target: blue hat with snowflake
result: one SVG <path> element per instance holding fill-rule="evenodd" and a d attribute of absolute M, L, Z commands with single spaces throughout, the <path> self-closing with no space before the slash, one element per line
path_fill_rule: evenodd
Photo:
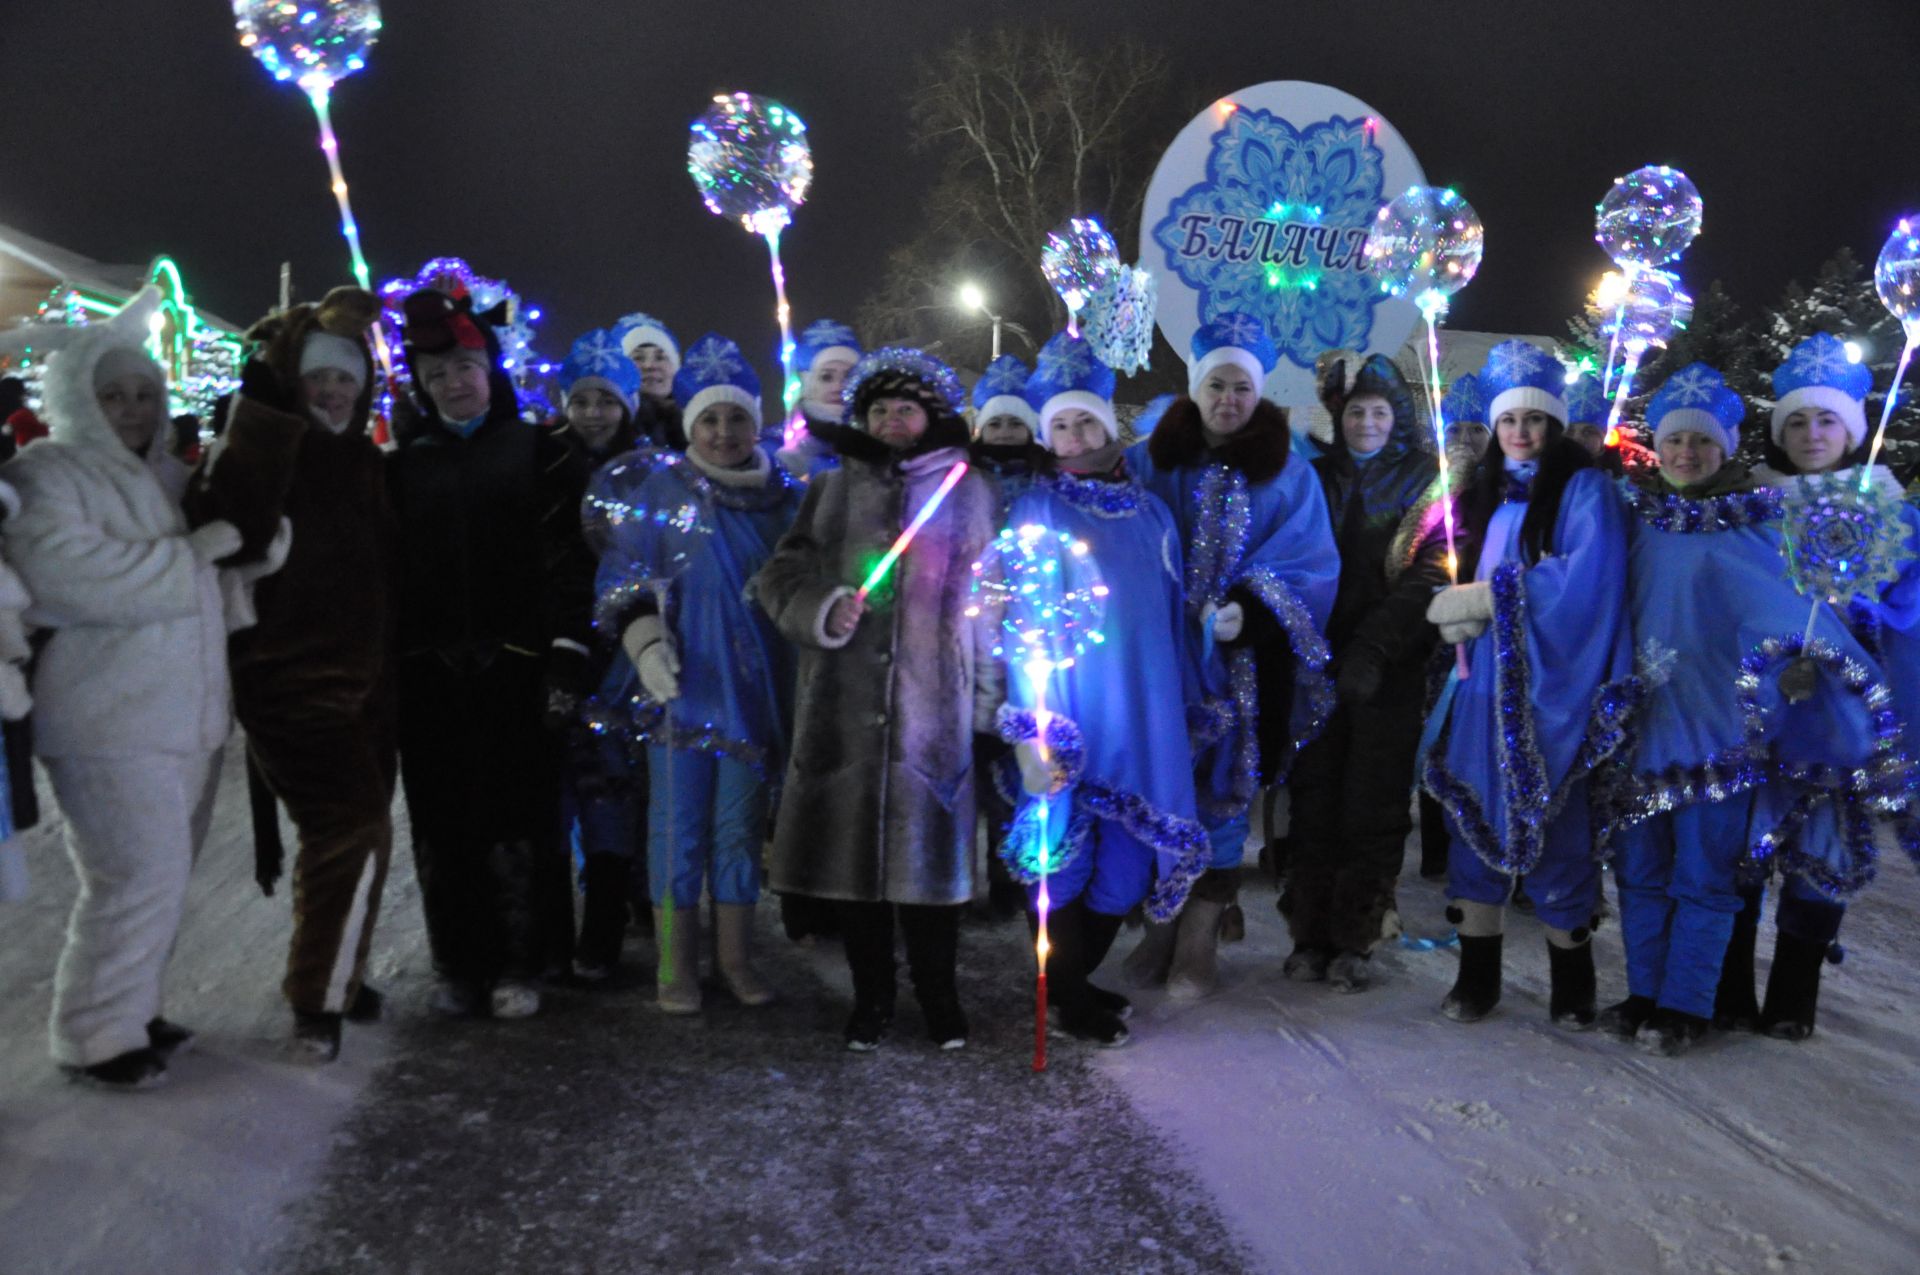
<path fill-rule="evenodd" d="M 1110 440 L 1118 438 L 1118 427 L 1111 400 L 1116 382 L 1115 373 L 1099 361 L 1088 341 L 1065 330 L 1052 337 L 1039 351 L 1033 376 L 1027 384 L 1027 398 L 1037 405 L 1037 441 L 1048 446 L 1051 422 L 1060 414 L 1073 410 L 1087 411 L 1102 421 Z"/>
<path fill-rule="evenodd" d="M 1514 339 L 1495 344 L 1479 374 L 1482 390 L 1487 399 L 1487 424 L 1495 424 L 1502 413 L 1511 410 L 1539 410 L 1558 420 L 1564 428 L 1568 420 L 1568 406 L 1564 396 L 1566 385 L 1564 368 L 1555 357 L 1530 342 Z"/>
<path fill-rule="evenodd" d="M 1224 364 L 1231 364 L 1246 369 L 1258 391 L 1279 362 L 1277 349 L 1265 323 L 1257 317 L 1237 312 L 1228 312 L 1216 316 L 1196 330 L 1191 343 L 1189 390 L 1196 389 L 1208 372 Z"/>
<path fill-rule="evenodd" d="M 1785 362 L 1773 373 L 1772 384 L 1776 401 L 1771 417 L 1771 437 L 1778 444 L 1787 419 L 1794 411 L 1811 408 L 1831 410 L 1844 421 L 1852 448 L 1858 448 L 1866 439 L 1865 401 L 1873 383 L 1870 370 L 1848 355 L 1844 343 L 1830 334 L 1816 333 L 1793 348 Z"/>
<path fill-rule="evenodd" d="M 660 348 L 666 355 L 676 371 L 682 363 L 680 348 L 669 330 L 660 320 L 641 312 L 635 312 L 619 318 L 612 330 L 623 352 L 630 360 L 640 345 L 652 344 Z"/>
<path fill-rule="evenodd" d="M 1442 411 L 1445 422 L 1452 424 L 1476 423 L 1487 425 L 1487 403 L 1479 377 L 1473 373 L 1465 373 L 1453 379 L 1442 398 Z"/>
<path fill-rule="evenodd" d="M 706 408 L 718 403 L 739 404 L 750 413 L 757 427 L 761 422 L 760 381 L 747 362 L 737 344 L 728 338 L 709 333 L 691 346 L 673 380 L 674 399 L 681 405 L 684 420 L 689 424 Z"/>
<path fill-rule="evenodd" d="M 1694 362 L 1669 377 L 1648 403 L 1647 416 L 1653 424 L 1656 445 L 1668 435 L 1683 431 L 1694 431 L 1715 439 L 1726 455 L 1731 456 L 1738 447 L 1740 426 L 1747 408 L 1740 395 L 1726 386 L 1721 373 L 1703 362 Z"/>
<path fill-rule="evenodd" d="M 1564 395 L 1568 411 L 1568 424 L 1596 424 L 1604 428 L 1610 412 L 1606 398 L 1596 378 L 1588 374 L 1582 374 L 1565 384 Z"/>
<path fill-rule="evenodd" d="M 563 396 L 570 395 L 577 388 L 602 388 L 620 398 L 630 412 L 634 411 L 640 390 L 639 374 L 633 363 L 623 352 L 617 339 L 607 329 L 595 329 L 576 339 L 558 371 L 557 377 Z"/>
<path fill-rule="evenodd" d="M 852 327 L 830 319 L 820 319 L 807 326 L 800 334 L 796 343 L 795 369 L 803 374 L 811 370 L 818 360 L 829 355 L 844 359 L 850 363 L 858 360 L 864 352 L 857 335 Z"/>
<path fill-rule="evenodd" d="M 1038 414 L 1034 404 L 1025 396 L 1030 377 L 1029 368 L 1013 355 L 1001 355 L 990 363 L 974 386 L 972 400 L 976 428 L 987 421 L 1000 416 L 1016 416 L 1037 436 L 1038 430 Z"/>

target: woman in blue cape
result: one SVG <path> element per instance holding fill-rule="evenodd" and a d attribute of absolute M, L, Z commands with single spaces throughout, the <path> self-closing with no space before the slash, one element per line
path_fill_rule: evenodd
<path fill-rule="evenodd" d="M 1298 750 L 1318 734 L 1334 704 L 1324 634 L 1338 582 L 1339 562 L 1320 486 L 1309 463 L 1294 456 L 1285 411 L 1260 396 L 1261 385 L 1277 364 L 1277 353 L 1262 320 L 1230 312 L 1203 324 L 1193 338 L 1188 395 L 1169 407 L 1148 438 L 1129 449 L 1126 462 L 1144 487 L 1168 505 L 1185 541 L 1186 611 L 1199 625 L 1200 678 L 1206 702 L 1194 721 L 1199 809 L 1213 848 L 1210 870 L 1197 882 L 1174 929 L 1153 926 L 1128 961 L 1129 975 L 1140 984 L 1166 977 L 1169 996 L 1197 998 L 1213 990 L 1219 921 L 1236 896 L 1251 801 L 1261 785 L 1284 783 Z"/>
<path fill-rule="evenodd" d="M 674 383 L 690 440 L 684 459 L 642 451 L 617 460 L 598 472 L 584 506 L 590 534 L 601 548 L 595 626 L 617 636 L 626 656 L 610 669 L 591 712 L 594 730 L 647 743 L 649 773 L 656 787 L 648 812 L 649 876 L 660 953 L 658 999 L 664 1012 L 686 1014 L 700 1010 L 698 911 L 703 885 L 715 898 L 719 975 L 739 1001 L 756 1006 L 774 999 L 749 962 L 750 936 L 761 884 L 759 854 L 772 789 L 783 772 L 790 726 L 794 655 L 765 615 L 745 601 L 745 587 L 798 512 L 800 486 L 758 446 L 759 382 L 733 342 L 710 334 L 688 350 Z M 669 578 L 673 582 L 662 614 L 654 589 Z"/>
<path fill-rule="evenodd" d="M 1036 694 L 1016 641 L 1004 641 L 1009 701 L 1000 714 L 1001 735 L 1014 745 L 1019 778 L 1027 794 L 1003 851 L 1019 878 L 1034 883 L 1039 870 L 1037 806 L 1046 802 L 1049 914 L 1048 983 L 1067 1033 L 1108 1047 L 1126 1043 L 1126 999 L 1087 982 L 1108 951 L 1126 914 L 1144 903 L 1153 920 L 1171 921 L 1211 859 L 1210 844 L 1197 815 L 1186 716 L 1199 691 L 1188 648 L 1179 533 L 1169 509 L 1129 474 L 1110 398 L 1115 378 L 1081 338 L 1061 333 L 1042 350 L 1029 393 L 1039 404 L 1039 437 L 1058 459 L 1058 475 L 1040 481 L 1013 502 L 1007 519 L 1012 535 L 1067 536 L 1086 545 L 1107 589 L 1099 641 L 1046 680 L 1047 762 L 1042 762 L 1036 725 Z"/>
<path fill-rule="evenodd" d="M 1787 578 L 1780 492 L 1760 488 L 1745 467 L 1732 460 L 1746 406 L 1712 367 L 1697 362 L 1672 375 L 1648 404 L 1661 470 L 1627 494 L 1632 518 L 1629 576 L 1634 638 L 1646 675 L 1646 699 L 1635 719 L 1632 745 L 1606 783 L 1617 826 L 1613 839 L 1630 996 L 1601 1015 L 1601 1027 L 1660 1055 L 1677 1056 L 1705 1035 L 1724 958 L 1742 902 L 1738 878 L 1753 846 L 1779 846 L 1790 862 L 1806 856 L 1810 839 L 1837 832 L 1835 870 L 1852 877 L 1847 860 L 1872 859 L 1868 811 L 1907 785 L 1896 760 L 1898 735 L 1876 727 L 1891 698 L 1876 668 L 1833 609 L 1821 603 L 1808 633 L 1809 603 Z M 1858 826 L 1863 834 L 1849 840 L 1841 830 Z"/>
<path fill-rule="evenodd" d="M 1873 875 L 1875 839 L 1857 817 L 1844 827 L 1833 802 L 1819 810 L 1786 813 L 1800 825 L 1796 839 L 1781 843 L 1776 865 L 1784 871 L 1776 914 L 1777 937 L 1764 1005 L 1756 1002 L 1754 956 L 1763 891 L 1752 888 L 1730 938 L 1714 1012 L 1716 1026 L 1758 1030 L 1781 1039 L 1801 1040 L 1813 1031 L 1822 964 L 1843 955 L 1836 941 L 1847 897 L 1867 883 Z M 1759 481 L 1781 493 L 1789 535 L 1797 518 L 1792 507 L 1823 484 L 1851 488 L 1859 482 L 1868 451 L 1865 399 L 1872 386 L 1871 372 L 1848 357 L 1842 340 L 1819 332 L 1798 344 L 1773 375 L 1774 403 Z M 1912 758 L 1916 746 L 1915 723 L 1920 721 L 1920 562 L 1920 512 L 1902 501 L 1899 485 L 1885 466 L 1874 468 L 1869 478 L 1907 534 L 1883 565 L 1892 578 L 1848 607 L 1849 624 L 1892 697 L 1888 711 L 1905 729 L 1897 757 Z M 1899 842 L 1910 854 L 1920 858 L 1920 834 L 1911 797 L 1902 810 L 1883 809 L 1882 840 Z M 1774 794 L 1770 789 L 1758 799 L 1763 808 Z"/>
<path fill-rule="evenodd" d="M 1478 549 L 1475 579 L 1438 593 L 1428 613 L 1447 643 L 1467 642 L 1470 676 L 1452 681 L 1435 711 L 1421 782 L 1445 807 L 1452 835 L 1448 913 L 1461 937 L 1461 969 L 1441 1011 L 1458 1022 L 1478 1021 L 1492 1011 L 1500 998 L 1504 908 L 1515 876 L 1525 875 L 1538 917 L 1547 927 L 1551 977 L 1550 1016 L 1555 1023 L 1581 1030 L 1594 1023 L 1595 976 L 1589 934 L 1598 894 L 1586 776 L 1619 746 L 1632 688 L 1632 647 L 1626 607 L 1626 520 L 1617 490 L 1578 444 L 1565 437 L 1564 373 L 1558 362 L 1530 343 L 1515 340 L 1495 346 L 1481 375 L 1495 434 L 1479 471 L 1461 495 L 1461 525 Z"/>

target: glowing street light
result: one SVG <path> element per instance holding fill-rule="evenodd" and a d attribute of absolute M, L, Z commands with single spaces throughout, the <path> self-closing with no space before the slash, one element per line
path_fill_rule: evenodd
<path fill-rule="evenodd" d="M 990 359 L 1000 358 L 1003 321 L 1001 316 L 988 309 L 986 294 L 976 282 L 966 281 L 959 287 L 958 298 L 961 307 L 970 313 L 985 314 L 992 322 L 991 349 Z"/>

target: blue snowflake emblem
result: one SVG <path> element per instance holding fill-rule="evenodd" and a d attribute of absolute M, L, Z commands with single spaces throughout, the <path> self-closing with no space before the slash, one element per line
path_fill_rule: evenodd
<path fill-rule="evenodd" d="M 997 362 L 988 368 L 984 376 L 989 392 L 993 394 L 1018 394 L 1024 389 L 1027 378 L 1024 367 L 1009 359 Z"/>
<path fill-rule="evenodd" d="M 837 346 L 858 347 L 858 336 L 850 326 L 823 318 L 811 324 L 803 331 L 802 338 L 804 343 L 814 348 L 821 349 Z"/>
<path fill-rule="evenodd" d="M 604 330 L 596 330 L 575 341 L 572 352 L 574 359 L 588 376 L 615 369 L 628 362 L 617 339 L 610 333 Z"/>
<path fill-rule="evenodd" d="M 1376 306 L 1386 300 L 1367 269 L 1362 247 L 1383 197 L 1383 153 L 1369 137 L 1366 120 L 1333 117 L 1298 128 L 1263 108 L 1237 109 L 1214 136 L 1205 179 L 1176 198 L 1151 233 L 1170 270 L 1197 293 L 1201 315 L 1242 312 L 1264 321 L 1280 354 L 1306 367 L 1326 348 L 1365 348 Z"/>
<path fill-rule="evenodd" d="M 1243 313 L 1233 313 L 1217 321 L 1221 336 L 1228 345 L 1238 348 L 1248 348 L 1264 334 L 1258 321 Z"/>
<path fill-rule="evenodd" d="M 1496 382 L 1505 385 L 1521 385 L 1544 369 L 1549 357 L 1537 347 L 1528 342 L 1515 340 L 1500 343 L 1489 352 L 1488 371 Z"/>
<path fill-rule="evenodd" d="M 1042 349 L 1037 360 L 1037 370 L 1042 379 L 1057 385 L 1072 384 L 1091 370 L 1091 351 L 1084 341 L 1057 338 Z"/>
<path fill-rule="evenodd" d="M 1710 403 L 1719 387 L 1719 380 L 1707 368 L 1695 366 L 1683 370 L 1671 378 L 1665 388 L 1671 404 L 1682 407 L 1701 406 Z"/>
<path fill-rule="evenodd" d="M 746 369 L 733 342 L 718 337 L 708 337 L 697 343 L 687 354 L 683 366 L 699 383 L 712 385 L 726 382 Z"/>

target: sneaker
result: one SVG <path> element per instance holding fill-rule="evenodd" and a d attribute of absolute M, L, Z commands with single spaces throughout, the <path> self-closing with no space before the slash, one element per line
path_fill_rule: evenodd
<path fill-rule="evenodd" d="M 1282 969 L 1282 976 L 1291 981 L 1311 982 L 1325 980 L 1328 975 L 1330 955 L 1322 949 L 1307 947 L 1296 947 L 1285 960 Z"/>
<path fill-rule="evenodd" d="M 514 981 L 503 981 L 493 988 L 490 995 L 490 1006 L 493 1017 L 501 1019 L 519 1019 L 533 1016 L 540 1010 L 541 1000 L 539 991 L 529 983 Z"/>
<path fill-rule="evenodd" d="M 152 1047 L 146 1047 L 128 1051 L 104 1062 L 82 1067 L 72 1066 L 63 1068 L 74 1082 L 109 1090 L 132 1091 L 151 1088 L 163 1082 L 167 1071 L 166 1061 Z"/>
<path fill-rule="evenodd" d="M 1105 1008 L 1096 1000 L 1091 999 L 1085 1006 L 1061 1012 L 1060 1023 L 1063 1030 L 1073 1038 L 1090 1042 L 1104 1048 L 1117 1048 L 1126 1045 L 1130 1037 L 1129 1030 L 1120 1017 Z"/>
<path fill-rule="evenodd" d="M 1369 958 L 1363 953 L 1343 952 L 1333 958 L 1326 968 L 1326 977 L 1331 990 L 1347 994 L 1363 991 L 1371 985 L 1372 979 Z"/>
<path fill-rule="evenodd" d="M 385 999 L 382 993 L 369 984 L 363 983 L 345 1010 L 343 1015 L 346 1020 L 358 1023 L 370 1023 L 378 1021 L 383 1015 Z"/>
<path fill-rule="evenodd" d="M 967 1046 L 968 1024 L 956 995 L 950 993 L 923 1001 L 922 1006 L 929 1039 L 943 1050 L 958 1050 Z"/>
<path fill-rule="evenodd" d="M 322 1063 L 336 1061 L 340 1051 L 342 1015 L 337 1013 L 296 1011 L 292 1042 L 296 1054 L 305 1060 Z"/>
<path fill-rule="evenodd" d="M 429 1003 L 430 1010 L 437 1015 L 450 1018 L 474 1017 L 480 1012 L 481 1000 L 479 991 L 472 984 L 462 981 L 442 978 L 437 980 Z"/>
<path fill-rule="evenodd" d="M 157 1016 L 147 1024 L 146 1029 L 150 1049 L 163 1060 L 167 1060 L 178 1054 L 189 1053 L 196 1035 L 192 1030 Z"/>
<path fill-rule="evenodd" d="M 844 1035 L 847 1049 L 853 1052 L 871 1052 L 876 1051 L 891 1025 L 891 1015 L 878 1007 L 857 1005 L 846 1025 Z"/>
<path fill-rule="evenodd" d="M 1601 1011 L 1596 1021 L 1596 1027 L 1604 1033 L 1625 1040 L 1633 1040 L 1643 1025 L 1655 1015 L 1655 1003 L 1650 996 L 1631 995 L 1626 999 Z"/>

